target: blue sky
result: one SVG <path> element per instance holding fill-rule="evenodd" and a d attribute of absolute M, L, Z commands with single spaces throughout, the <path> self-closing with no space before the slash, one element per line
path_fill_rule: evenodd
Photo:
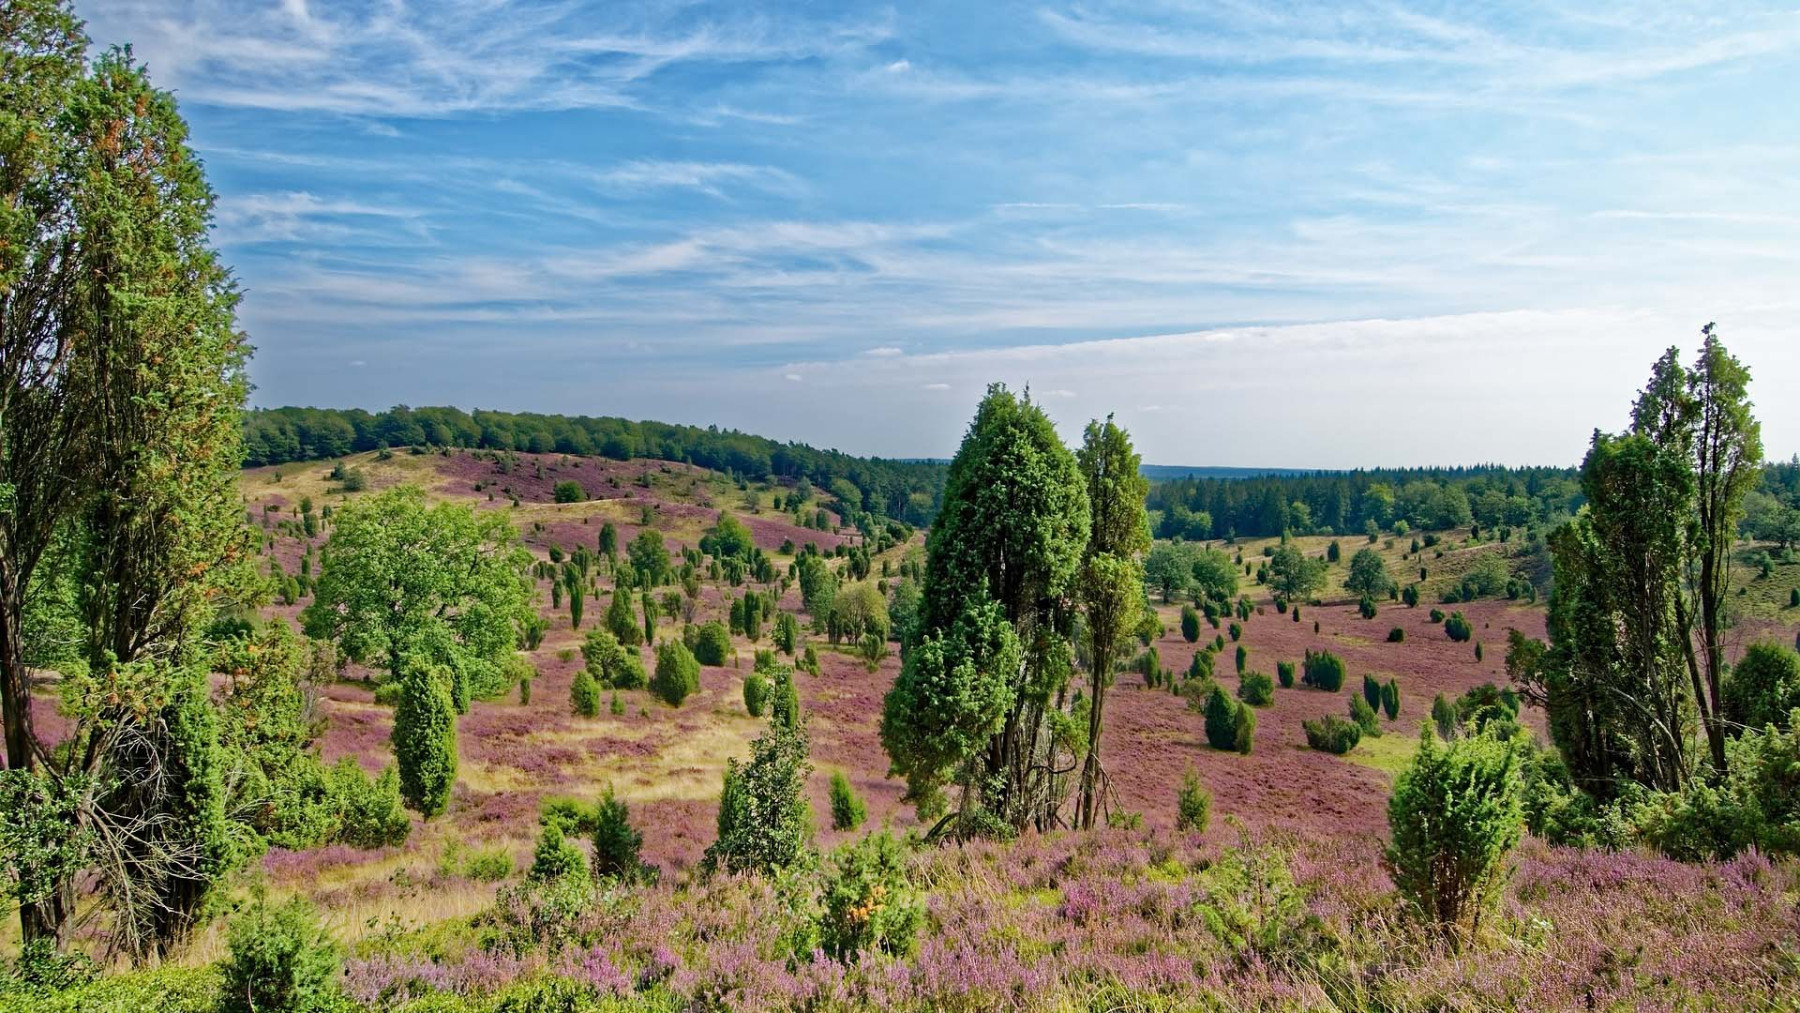
<path fill-rule="evenodd" d="M 1088 418 L 1116 411 L 1150 462 L 1311 467 L 1462 462 L 1574 462 L 1594 426 L 1616 428 L 1656 354 L 1712 320 L 1751 368 L 1770 453 L 1800 451 L 1800 230 L 1800 11 L 1791 5 L 1665 2 L 1339 3 L 706 3 L 549 0 L 76 0 L 98 43 L 132 42 L 159 82 L 177 91 L 220 198 L 215 235 L 246 289 L 241 320 L 256 344 L 256 403 L 380 407 L 401 403 L 622 415 L 728 426 L 871 454 L 948 455 L 987 381 L 1030 387 L 1071 437 Z"/>

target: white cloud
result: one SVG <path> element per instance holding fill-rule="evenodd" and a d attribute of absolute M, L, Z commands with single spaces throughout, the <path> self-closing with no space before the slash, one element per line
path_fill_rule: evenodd
<path fill-rule="evenodd" d="M 862 354 L 866 356 L 878 358 L 887 358 L 898 357 L 904 354 L 903 349 L 892 346 L 880 346 L 864 350 Z"/>
<path fill-rule="evenodd" d="M 802 382 L 803 378 L 800 374 L 790 372 L 785 374 L 784 375 L 784 379 L 791 382 Z"/>
<path fill-rule="evenodd" d="M 945 391 L 951 389 L 948 383 L 937 382 L 921 384 L 921 389 L 936 391 Z"/>

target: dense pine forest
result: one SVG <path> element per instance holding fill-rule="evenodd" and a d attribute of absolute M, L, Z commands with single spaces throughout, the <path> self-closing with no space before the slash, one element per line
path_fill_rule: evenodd
<path fill-rule="evenodd" d="M 1045 404 L 998 382 L 986 387 L 948 464 L 872 460 L 729 432 L 612 419 L 397 408 L 390 411 L 247 410 L 249 346 L 232 277 L 210 238 L 214 198 L 176 102 L 126 49 L 94 52 L 66 2 L 21 0 L 0 10 L 0 878 L 0 1011 L 7 1013 L 612 1013 L 698 1011 L 1782 1010 L 1800 1000 L 1800 564 L 1795 545 L 1800 466 L 1766 463 L 1751 374 L 1713 325 L 1651 362 L 1620 432 L 1595 430 L 1579 468 L 1385 470 L 1149 481 L 1131 431 L 1110 416 L 1088 420 L 1071 446 Z"/>

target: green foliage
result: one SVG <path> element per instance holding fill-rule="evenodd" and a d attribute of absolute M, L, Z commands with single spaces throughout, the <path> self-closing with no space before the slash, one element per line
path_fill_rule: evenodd
<path fill-rule="evenodd" d="M 1432 723 L 1439 736 L 1447 741 L 1455 738 L 1459 730 L 1460 720 L 1455 705 L 1441 692 L 1434 697 L 1431 712 Z"/>
<path fill-rule="evenodd" d="M 1378 613 L 1378 608 L 1373 598 L 1366 595 L 1359 599 L 1358 605 L 1359 615 L 1365 619 L 1372 619 L 1376 617 Z"/>
<path fill-rule="evenodd" d="M 337 980 L 342 952 L 320 926 L 312 908 L 298 897 L 274 906 L 259 892 L 250 907 L 232 920 L 227 931 L 228 956 L 221 966 L 220 1013 L 326 1013 L 338 1008 Z"/>
<path fill-rule="evenodd" d="M 592 870 L 595 876 L 634 879 L 644 872 L 644 864 L 640 857 L 642 834 L 631 825 L 628 803 L 617 797 L 610 784 L 594 807 L 592 836 L 594 844 Z"/>
<path fill-rule="evenodd" d="M 417 662 L 404 663 L 400 676 L 401 694 L 396 706 L 391 738 L 399 770 L 400 792 L 408 805 L 428 818 L 443 813 L 456 779 L 457 763 L 456 712 L 450 693 L 450 674 L 444 667 Z"/>
<path fill-rule="evenodd" d="M 1387 813 L 1392 840 L 1385 861 L 1398 890 L 1414 909 L 1455 942 L 1477 935 L 1483 913 L 1495 903 L 1505 875 L 1505 858 L 1523 834 L 1523 817 L 1520 745 L 1481 735 L 1443 745 L 1426 729 L 1411 764 L 1397 777 Z"/>
<path fill-rule="evenodd" d="M 858 830 L 866 817 L 866 803 L 855 791 L 846 775 L 841 771 L 834 771 L 829 784 L 830 809 L 833 829 L 844 831 Z"/>
<path fill-rule="evenodd" d="M 1151 587 L 1158 591 L 1164 604 L 1186 590 L 1191 580 L 1195 558 L 1191 548 L 1184 543 L 1172 542 L 1158 542 L 1150 550 L 1143 562 L 1143 575 Z"/>
<path fill-rule="evenodd" d="M 1345 584 L 1347 590 L 1363 598 L 1373 598 L 1387 594 L 1393 582 L 1387 572 L 1384 558 L 1374 549 L 1365 547 L 1357 551 L 1353 557 Z"/>
<path fill-rule="evenodd" d="M 1277 661 L 1277 677 L 1281 688 L 1292 688 L 1294 684 L 1296 667 L 1295 663 L 1291 661 Z"/>
<path fill-rule="evenodd" d="M 1401 591 L 1401 598 L 1404 604 L 1410 608 L 1416 607 L 1420 599 L 1419 591 L 1417 585 L 1409 584 Z"/>
<path fill-rule="evenodd" d="M 1190 605 L 1184 605 L 1181 611 L 1180 626 L 1184 639 L 1189 643 L 1195 643 L 1200 637 L 1200 614 Z"/>
<path fill-rule="evenodd" d="M 599 717 L 601 686 L 586 667 L 577 670 L 571 684 L 571 712 L 578 717 L 591 718 Z"/>
<path fill-rule="evenodd" d="M 1379 707 L 1381 699 L 1381 682 L 1372 675 L 1365 674 L 1362 681 L 1362 695 L 1372 708 Z"/>
<path fill-rule="evenodd" d="M 1400 627 L 1394 627 L 1389 632 L 1386 639 L 1388 643 L 1401 643 L 1405 641 L 1405 630 Z"/>
<path fill-rule="evenodd" d="M 771 723 L 790 729 L 798 729 L 801 721 L 801 711 L 793 668 L 783 665 L 772 670 L 770 691 L 767 703 Z"/>
<path fill-rule="evenodd" d="M 1461 612 L 1453 612 L 1444 622 L 1444 627 L 1446 634 L 1453 642 L 1467 642 L 1472 638 L 1473 632 L 1472 624 L 1465 618 Z"/>
<path fill-rule="evenodd" d="M 827 868 L 822 893 L 822 910 L 817 926 L 822 950 L 836 959 L 850 962 L 858 953 L 910 954 L 926 912 L 922 899 L 910 884 L 903 845 L 885 830 L 834 851 Z"/>
<path fill-rule="evenodd" d="M 585 491 L 578 482 L 570 480 L 556 482 L 553 488 L 553 501 L 559 504 L 566 504 L 582 502 L 588 498 Z"/>
<path fill-rule="evenodd" d="M 400 777 L 394 766 L 385 767 L 378 777 L 371 780 L 353 757 L 345 756 L 329 772 L 327 781 L 329 801 L 336 818 L 332 839 L 359 848 L 397 847 L 405 842 L 411 829 L 400 791 Z"/>
<path fill-rule="evenodd" d="M 1303 660 L 1301 683 L 1309 687 L 1333 693 L 1342 689 L 1347 673 L 1343 659 L 1329 651 L 1313 651 L 1308 649 Z"/>
<path fill-rule="evenodd" d="M 534 851 L 532 864 L 527 871 L 527 879 L 537 882 L 548 882 L 575 875 L 585 876 L 588 871 L 587 862 L 579 847 L 566 840 L 562 822 L 558 820 L 550 820 L 545 822 Z"/>
<path fill-rule="evenodd" d="M 1227 629 L 1231 641 L 1236 642 L 1241 639 L 1243 631 L 1242 626 L 1237 622 L 1231 622 Z"/>
<path fill-rule="evenodd" d="M 1360 742 L 1362 730 L 1358 723 L 1338 718 L 1334 715 L 1326 715 L 1318 719 L 1310 719 L 1302 722 L 1304 732 L 1310 748 L 1338 755 L 1346 754 Z"/>
<path fill-rule="evenodd" d="M 699 690 L 699 661 L 681 640 L 669 639 L 658 645 L 656 651 L 656 669 L 648 687 L 653 694 L 671 706 L 679 707 L 686 697 Z"/>
<path fill-rule="evenodd" d="M 1273 702 L 1274 681 L 1264 672 L 1247 671 L 1241 675 L 1237 692 L 1238 698 L 1248 705 L 1256 707 L 1267 706 Z"/>
<path fill-rule="evenodd" d="M 1323 585 L 1328 564 L 1323 560 L 1306 557 L 1296 544 L 1289 542 L 1276 549 L 1269 562 L 1270 586 L 1279 598 L 1291 603 L 1308 601 Z"/>
<path fill-rule="evenodd" d="M 615 588 L 605 618 L 605 627 L 621 645 L 634 647 L 642 643 L 642 628 L 632 606 L 632 597 L 628 586 L 621 580 L 621 586 Z"/>
<path fill-rule="evenodd" d="M 669 554 L 661 532 L 653 528 L 644 528 L 632 539 L 626 550 L 632 571 L 645 588 L 653 588 L 665 583 L 670 571 Z"/>
<path fill-rule="evenodd" d="M 1208 742 L 1214 749 L 1250 754 L 1256 721 L 1254 713 L 1248 706 L 1227 696 L 1223 689 L 1215 686 L 1204 708 L 1205 731 Z"/>
<path fill-rule="evenodd" d="M 704 865 L 709 870 L 776 872 L 797 862 L 806 852 L 810 833 L 805 787 L 811 768 L 807 760 L 808 746 L 805 728 L 773 723 L 752 744 L 752 758 L 742 765 L 734 758 L 728 761 L 719 807 L 717 840 L 705 850 Z"/>
<path fill-rule="evenodd" d="M 1669 856 L 1682 860 L 1727 859 L 1752 848 L 1771 856 L 1800 854 L 1800 730 L 1799 708 L 1782 724 L 1770 723 L 1764 730 L 1749 729 L 1727 743 L 1727 774 L 1717 785 L 1700 778 L 1691 779 L 1680 792 L 1652 793 L 1630 813 L 1645 840 Z"/>
<path fill-rule="evenodd" d="M 710 666 L 722 666 L 729 660 L 732 649 L 730 633 L 723 624 L 715 620 L 702 624 L 696 629 L 692 646 L 692 653 L 700 664 Z"/>
<path fill-rule="evenodd" d="M 631 689 L 641 688 L 648 682 L 638 650 L 626 647 L 609 629 L 594 629 L 587 634 L 581 648 L 585 670 L 597 683 L 596 688 Z"/>
<path fill-rule="evenodd" d="M 747 713 L 753 717 L 762 717 L 765 711 L 770 690 L 769 682 L 760 671 L 754 671 L 743 681 L 743 700 Z"/>
<path fill-rule="evenodd" d="M 880 735 L 891 762 L 891 774 L 907 778 L 909 801 L 933 798 L 998 729 L 1014 698 L 1010 680 L 1021 659 L 1018 639 L 996 601 L 973 602 L 951 628 L 940 634 L 927 633 L 906 652 L 899 675 L 884 701 Z"/>
<path fill-rule="evenodd" d="M 1726 720 L 1736 727 L 1760 729 L 1768 726 L 1787 727 L 1790 712 L 1800 707 L 1800 654 L 1772 641 L 1760 641 L 1749 645 L 1740 661 L 1730 670 L 1723 688 L 1723 709 Z"/>
<path fill-rule="evenodd" d="M 1246 669 L 1248 653 L 1247 648 L 1240 643 L 1236 648 L 1234 656 L 1236 670 L 1241 676 Z"/>
<path fill-rule="evenodd" d="M 410 653 L 460 674 L 474 697 L 490 696 L 504 681 L 504 666 L 514 650 L 518 626 L 529 612 L 530 592 L 524 574 L 531 557 L 518 545 L 516 533 L 505 515 L 447 501 L 428 506 L 422 489 L 405 485 L 345 506 L 334 515 L 332 534 L 321 552 L 321 571 L 312 602 L 301 617 L 310 636 L 335 640 L 351 660 L 385 666 L 391 678 L 400 676 L 403 658 Z"/>
<path fill-rule="evenodd" d="M 1382 735 L 1377 712 L 1364 697 L 1359 695 L 1351 697 L 1349 701 L 1349 712 L 1352 722 L 1356 724 L 1364 737 L 1376 738 Z"/>
<path fill-rule="evenodd" d="M 1397 680 L 1391 678 L 1380 688 L 1380 699 L 1381 707 L 1389 721 L 1397 720 L 1400 708 L 1400 695 Z"/>
<path fill-rule="evenodd" d="M 1177 797 L 1176 816 L 1176 828 L 1179 832 L 1199 834 L 1205 832 L 1209 824 L 1213 800 L 1212 794 L 1204 786 L 1196 770 L 1189 769 L 1185 775 Z"/>

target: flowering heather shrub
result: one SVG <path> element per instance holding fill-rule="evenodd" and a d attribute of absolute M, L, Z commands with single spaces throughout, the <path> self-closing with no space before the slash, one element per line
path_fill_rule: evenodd
<path fill-rule="evenodd" d="M 829 783 L 830 808 L 833 828 L 837 830 L 857 830 L 866 818 L 866 804 L 856 793 L 848 778 L 842 771 L 834 771 Z"/>
<path fill-rule="evenodd" d="M 1329 651 L 1314 651 L 1307 649 L 1303 662 L 1302 683 L 1310 687 L 1334 693 L 1342 689 L 1346 675 L 1346 667 L 1343 659 Z"/>
<path fill-rule="evenodd" d="M 1360 742 L 1362 730 L 1359 724 L 1341 719 L 1333 715 L 1326 715 L 1318 719 L 1306 720 L 1301 723 L 1310 748 L 1338 755 L 1346 754 Z"/>
<path fill-rule="evenodd" d="M 924 915 L 923 903 L 911 886 L 907 871 L 907 857 L 901 843 L 885 830 L 834 851 L 826 871 L 818 929 L 820 948 L 842 962 L 862 953 L 908 954 L 914 949 L 917 932 Z"/>

